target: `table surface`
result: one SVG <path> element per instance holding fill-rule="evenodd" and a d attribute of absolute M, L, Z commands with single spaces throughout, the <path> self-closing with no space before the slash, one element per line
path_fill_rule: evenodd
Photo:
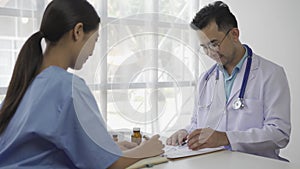
<path fill-rule="evenodd" d="M 156 169 L 197 169 L 201 168 L 206 169 L 206 168 L 213 169 L 221 168 L 222 169 L 254 169 L 252 168 L 259 169 L 259 168 L 266 169 L 300 169 L 300 166 L 296 166 L 295 164 L 281 161 L 264 157 L 257 156 L 249 154 L 224 150 L 222 151 L 206 154 L 190 157 L 183 158 L 174 160 L 170 160 L 169 162 L 161 164 L 155 165 L 151 168 Z"/>

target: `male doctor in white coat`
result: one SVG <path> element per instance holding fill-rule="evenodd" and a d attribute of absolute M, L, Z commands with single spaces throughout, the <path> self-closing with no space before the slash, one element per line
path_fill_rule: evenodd
<path fill-rule="evenodd" d="M 201 76 L 198 82 L 197 89 L 198 89 L 191 124 L 184 129 L 179 130 L 167 139 L 167 145 L 178 145 L 187 142 L 189 148 L 193 150 L 223 146 L 228 150 L 237 151 L 283 160 L 286 160 L 279 156 L 279 151 L 288 145 L 291 130 L 290 115 L 290 93 L 286 75 L 283 68 L 253 53 L 250 47 L 242 44 L 239 40 L 239 30 L 235 16 L 231 13 L 228 6 L 221 1 L 217 1 L 201 9 L 196 15 L 191 24 L 191 27 L 196 30 L 200 40 L 200 46 L 202 51 L 218 63 Z"/>

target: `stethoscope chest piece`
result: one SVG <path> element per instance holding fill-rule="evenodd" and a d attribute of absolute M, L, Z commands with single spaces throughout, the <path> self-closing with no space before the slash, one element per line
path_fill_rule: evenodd
<path fill-rule="evenodd" d="M 240 98 L 239 98 L 233 102 L 233 109 L 237 110 L 240 109 L 244 108 L 244 104 L 242 99 Z"/>

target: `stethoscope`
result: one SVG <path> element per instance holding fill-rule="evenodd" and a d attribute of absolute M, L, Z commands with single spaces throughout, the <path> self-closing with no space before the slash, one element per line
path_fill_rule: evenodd
<path fill-rule="evenodd" d="M 239 97 L 234 101 L 232 106 L 234 110 L 242 109 L 245 107 L 244 96 L 248 80 L 250 72 L 252 61 L 252 56 L 253 54 L 251 48 L 246 45 L 242 45 L 247 48 L 247 56 L 248 54 L 246 68 L 244 75 L 243 80 L 241 87 L 240 94 L 239 92 Z M 204 79 L 205 77 L 206 82 L 208 81 L 210 76 L 213 72 L 215 69 L 216 71 L 216 81 L 219 80 L 219 71 L 218 64 L 216 64 L 206 73 Z"/>

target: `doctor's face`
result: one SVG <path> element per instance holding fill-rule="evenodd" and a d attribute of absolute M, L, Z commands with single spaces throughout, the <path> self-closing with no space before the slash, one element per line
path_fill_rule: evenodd
<path fill-rule="evenodd" d="M 230 29 L 226 32 L 220 31 L 219 32 L 218 27 L 215 22 L 211 22 L 211 23 L 201 30 L 198 30 L 197 33 L 200 40 L 200 46 L 202 53 L 207 55 L 218 63 L 223 65 L 226 66 L 226 65 L 231 63 L 233 59 L 234 53 L 234 47 L 231 42 L 230 39 L 232 29 Z"/>

